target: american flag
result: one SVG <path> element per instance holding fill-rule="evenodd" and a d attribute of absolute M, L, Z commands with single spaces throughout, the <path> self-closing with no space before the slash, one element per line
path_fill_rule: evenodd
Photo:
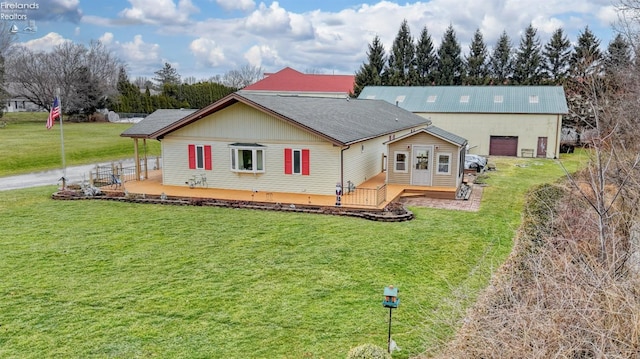
<path fill-rule="evenodd" d="M 47 120 L 46 127 L 47 129 L 51 129 L 53 127 L 55 119 L 60 117 L 60 107 L 58 98 L 56 97 L 53 102 L 52 108 L 51 108 L 49 116 Z"/>

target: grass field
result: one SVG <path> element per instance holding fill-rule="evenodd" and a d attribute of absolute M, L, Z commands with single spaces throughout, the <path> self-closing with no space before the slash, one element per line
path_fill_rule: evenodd
<path fill-rule="evenodd" d="M 381 306 L 383 288 L 391 283 L 400 288 L 401 306 L 393 312 L 393 338 L 402 349 L 393 358 L 407 358 L 420 354 L 455 331 L 450 303 L 457 300 L 468 306 L 511 250 L 514 233 L 518 229 L 524 192 L 534 184 L 556 180 L 564 175 L 559 165 L 553 160 L 495 158 L 497 171 L 489 173 L 480 212 L 474 213 L 411 207 L 416 219 L 402 223 L 381 223 L 342 217 L 202 207 L 179 207 L 96 201 L 54 201 L 49 198 L 55 187 L 0 192 L 0 357 L 15 358 L 62 357 L 66 358 L 155 357 L 178 358 L 344 358 L 351 347 L 367 342 L 386 346 L 388 311 Z M 562 158 L 567 167 L 574 170 L 584 157 L 579 153 Z M 107 124 L 64 125 L 68 128 L 101 128 Z M 26 130 L 47 133 L 43 123 Z"/>
<path fill-rule="evenodd" d="M 60 127 L 57 121 L 51 130 L 47 130 L 45 125 L 48 114 L 43 112 L 24 112 L 20 113 L 8 113 L 1 119 L 8 124 L 0 130 L 0 176 L 4 176 L 60 168 L 62 164 Z M 133 124 L 107 123 L 73 123 L 65 122 L 63 125 L 66 166 L 84 164 L 128 158 L 132 158 L 134 154 L 133 139 L 120 137 L 121 133 Z M 152 156 L 160 155 L 160 143 L 152 140 L 147 142 L 147 153 Z"/>

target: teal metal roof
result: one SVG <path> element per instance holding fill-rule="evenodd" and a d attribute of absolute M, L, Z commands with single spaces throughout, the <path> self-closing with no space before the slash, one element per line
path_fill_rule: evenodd
<path fill-rule="evenodd" d="M 412 112 L 429 113 L 504 113 L 527 114 L 567 114 L 568 110 L 564 89 L 560 86 L 435 86 L 417 87 L 368 86 L 363 89 L 358 99 L 381 99 Z"/>

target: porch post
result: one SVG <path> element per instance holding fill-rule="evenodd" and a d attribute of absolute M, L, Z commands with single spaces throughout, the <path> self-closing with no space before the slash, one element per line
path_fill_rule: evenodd
<path fill-rule="evenodd" d="M 147 149 L 146 138 L 143 139 L 144 153 L 144 166 L 145 174 L 144 179 L 148 179 L 148 164 L 147 153 Z"/>
<path fill-rule="evenodd" d="M 134 149 L 135 165 L 136 181 L 140 181 L 140 163 L 139 159 L 138 142 L 138 138 L 134 138 Z"/>

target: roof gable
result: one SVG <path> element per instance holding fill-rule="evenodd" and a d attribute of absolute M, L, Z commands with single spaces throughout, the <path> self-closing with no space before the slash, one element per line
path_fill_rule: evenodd
<path fill-rule="evenodd" d="M 288 67 L 277 72 L 269 75 L 257 82 L 242 89 L 244 91 L 258 91 L 281 92 L 307 92 L 336 93 L 347 94 L 353 91 L 355 75 L 335 75 L 313 74 L 305 74 Z"/>
<path fill-rule="evenodd" d="M 176 130 L 236 103 L 242 103 L 281 119 L 297 127 L 317 135 L 336 145 L 347 145 L 416 127 L 430 124 L 429 120 L 383 101 L 375 100 L 340 99 L 323 97 L 283 96 L 263 95 L 234 93 L 202 109 L 188 115 L 165 126 L 161 129 L 146 133 L 146 138 L 161 138 Z M 135 131 L 125 131 L 122 136 L 137 137 L 130 135 Z"/>
<path fill-rule="evenodd" d="M 386 144 L 390 144 L 407 138 L 415 135 L 422 132 L 427 133 L 433 136 L 455 145 L 459 147 L 465 146 L 468 142 L 466 139 L 433 125 L 429 125 L 429 126 L 396 138 L 390 141 L 387 141 Z"/>
<path fill-rule="evenodd" d="M 358 97 L 362 99 L 381 99 L 395 104 L 412 112 L 433 113 L 508 113 L 531 114 L 563 114 L 568 113 L 568 109 L 564 89 L 560 86 L 430 86 L 418 87 L 366 86 Z"/>

